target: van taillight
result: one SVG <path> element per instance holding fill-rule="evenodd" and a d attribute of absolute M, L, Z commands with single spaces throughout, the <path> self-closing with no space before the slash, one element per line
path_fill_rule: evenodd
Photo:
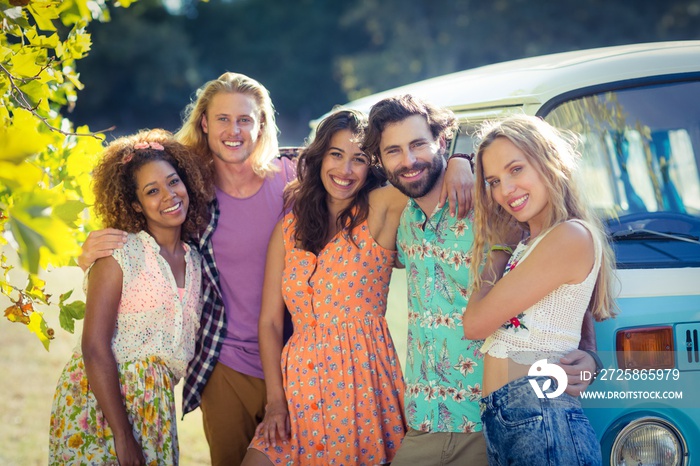
<path fill-rule="evenodd" d="M 675 367 L 673 329 L 669 326 L 651 327 L 618 330 L 616 336 L 616 346 L 618 367 L 624 369 L 669 369 Z"/>

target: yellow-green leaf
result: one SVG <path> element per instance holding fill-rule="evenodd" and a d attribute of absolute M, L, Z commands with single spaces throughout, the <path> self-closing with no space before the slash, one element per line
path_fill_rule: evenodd
<path fill-rule="evenodd" d="M 38 106 L 36 110 L 40 110 L 43 115 L 44 116 L 48 115 L 50 110 L 49 103 L 49 99 L 50 93 L 48 85 L 37 79 L 33 79 L 26 84 L 20 86 L 21 91 L 24 93 L 34 106 Z"/>
<path fill-rule="evenodd" d="M 15 194 L 15 204 L 10 209 L 9 222 L 12 233 L 19 246 L 19 255 L 23 267 L 31 273 L 38 273 L 40 254 L 51 252 L 56 259 L 66 262 L 72 257 L 80 254 L 80 247 L 73 238 L 71 229 L 54 214 L 52 206 L 65 202 L 65 197 L 62 199 L 55 193 L 44 190 L 36 190 L 30 193 Z"/>
<path fill-rule="evenodd" d="M 36 186 L 43 179 L 44 175 L 40 168 L 34 165 L 24 162 L 18 165 L 12 162 L 5 162 L 0 159 L 0 183 L 14 190 L 29 190 Z"/>
<path fill-rule="evenodd" d="M 43 313 L 39 312 L 33 312 L 30 316 L 30 321 L 28 325 L 28 329 L 38 337 L 47 351 L 49 350 L 50 339 L 52 339 L 49 333 L 50 330 L 43 317 Z"/>
<path fill-rule="evenodd" d="M 76 31 L 75 33 L 71 33 L 70 40 L 72 44 L 75 51 L 81 54 L 86 53 L 90 50 L 92 43 L 90 34 L 84 32 Z"/>
<path fill-rule="evenodd" d="M 10 60 L 13 75 L 20 77 L 32 77 L 37 75 L 41 70 L 41 66 L 37 64 L 43 61 L 41 49 L 31 48 L 22 48 L 19 53 L 15 54 Z"/>
<path fill-rule="evenodd" d="M 27 286 L 24 291 L 26 295 L 47 305 L 50 296 L 45 293 L 46 282 L 42 280 L 37 276 L 33 274 L 29 274 L 28 278 L 29 282 Z"/>
<path fill-rule="evenodd" d="M 25 32 L 25 35 L 29 41 L 33 46 L 45 48 L 56 48 L 59 42 L 59 38 L 56 32 L 48 36 L 42 34 L 38 34 L 34 29 L 30 29 Z"/>
<path fill-rule="evenodd" d="M 5 161 L 18 164 L 30 156 L 40 152 L 46 149 L 47 145 L 51 143 L 51 137 L 39 131 L 37 127 L 41 124 L 31 112 L 21 109 L 15 109 L 13 113 L 12 124 L 8 127 L 0 127 L 0 162 Z"/>
<path fill-rule="evenodd" d="M 74 334 L 74 324 L 75 320 L 80 320 L 84 318 L 85 314 L 85 303 L 81 301 L 74 301 L 67 304 L 59 304 L 60 311 L 59 316 L 59 322 L 62 328 Z"/>
<path fill-rule="evenodd" d="M 71 228 L 78 228 L 75 222 L 76 222 L 79 216 L 87 206 L 83 202 L 76 200 L 69 200 L 64 203 L 56 206 L 53 209 L 55 215 Z"/>
<path fill-rule="evenodd" d="M 0 44 L 0 62 L 2 62 L 6 60 L 12 52 L 10 48 L 5 46 L 4 44 Z"/>
<path fill-rule="evenodd" d="M 34 0 L 28 5 L 28 10 L 32 15 L 35 20 L 38 27 L 43 30 L 53 31 L 57 30 L 52 21 L 59 18 L 59 12 L 60 2 L 49 0 Z"/>

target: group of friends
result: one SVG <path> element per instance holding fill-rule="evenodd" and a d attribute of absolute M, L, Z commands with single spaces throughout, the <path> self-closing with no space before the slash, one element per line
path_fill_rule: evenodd
<path fill-rule="evenodd" d="M 483 125 L 476 156 L 445 156 L 458 127 L 454 113 L 407 94 L 384 99 L 373 106 L 368 117 L 354 110 L 336 109 L 318 125 L 313 139 L 295 160 L 279 156 L 274 110 L 268 91 L 255 80 L 234 72 L 204 84 L 187 108 L 182 128 L 174 135 L 162 130 L 147 130 L 111 141 L 94 172 L 95 212 L 108 228 L 90 233 L 78 261 L 85 271 L 86 313 L 81 341 L 59 379 L 51 415 L 49 464 L 178 464 L 179 453 L 173 385 L 184 377 L 183 415 L 200 407 L 213 465 L 409 465 L 602 464 L 597 439 L 576 397 L 589 384 L 579 374 L 596 370 L 593 322 L 613 315 L 611 252 L 599 224 L 577 192 L 573 178 L 577 155 L 570 140 L 539 118 L 517 115 Z M 408 299 L 407 356 L 402 368 L 385 319 L 392 268 L 406 267 Z M 565 394 L 540 400 L 528 382 L 528 369 L 542 358 L 560 365 L 569 377 Z"/>

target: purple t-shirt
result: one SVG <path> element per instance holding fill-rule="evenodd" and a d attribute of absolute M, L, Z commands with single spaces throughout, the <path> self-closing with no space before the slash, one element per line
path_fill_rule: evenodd
<path fill-rule="evenodd" d="M 227 333 L 218 361 L 241 373 L 264 379 L 259 352 L 258 337 L 258 323 L 261 307 L 262 290 L 267 247 L 274 226 L 283 216 L 283 190 L 287 182 L 295 178 L 294 163 L 285 157 L 276 162 L 282 168 L 272 178 L 266 178 L 258 192 L 247 198 L 235 198 L 216 188 L 216 195 L 220 210 L 220 217 L 212 241 L 227 321 Z"/>

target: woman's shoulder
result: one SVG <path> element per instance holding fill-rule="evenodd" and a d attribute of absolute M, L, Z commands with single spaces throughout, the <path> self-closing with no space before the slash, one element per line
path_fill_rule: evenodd
<path fill-rule="evenodd" d="M 115 250 L 112 255 L 117 261 L 123 269 L 129 267 L 133 267 L 153 259 L 159 252 L 160 248 L 154 238 L 144 230 L 134 233 L 128 233 L 126 241 L 123 247 Z"/>
<path fill-rule="evenodd" d="M 590 236 L 590 228 L 587 222 L 579 219 L 569 219 L 558 224 L 551 228 L 552 233 L 558 232 L 560 234 L 570 235 L 575 236 L 586 235 Z"/>
<path fill-rule="evenodd" d="M 575 262 L 577 258 L 582 259 L 592 253 L 595 248 L 595 229 L 589 223 L 576 219 L 561 222 L 553 227 L 538 239 L 537 243 L 541 243 L 540 247 L 534 248 L 535 244 L 531 245 L 533 249 L 538 249 L 540 254 L 547 252 L 554 254 L 560 255 L 563 250 L 567 251 L 567 257 L 572 260 L 566 262 Z"/>
<path fill-rule="evenodd" d="M 408 200 L 408 198 L 396 188 L 392 185 L 387 185 L 375 189 L 371 191 L 369 196 L 370 204 L 373 208 L 382 207 L 389 209 L 390 208 L 400 209 L 403 210 Z"/>

